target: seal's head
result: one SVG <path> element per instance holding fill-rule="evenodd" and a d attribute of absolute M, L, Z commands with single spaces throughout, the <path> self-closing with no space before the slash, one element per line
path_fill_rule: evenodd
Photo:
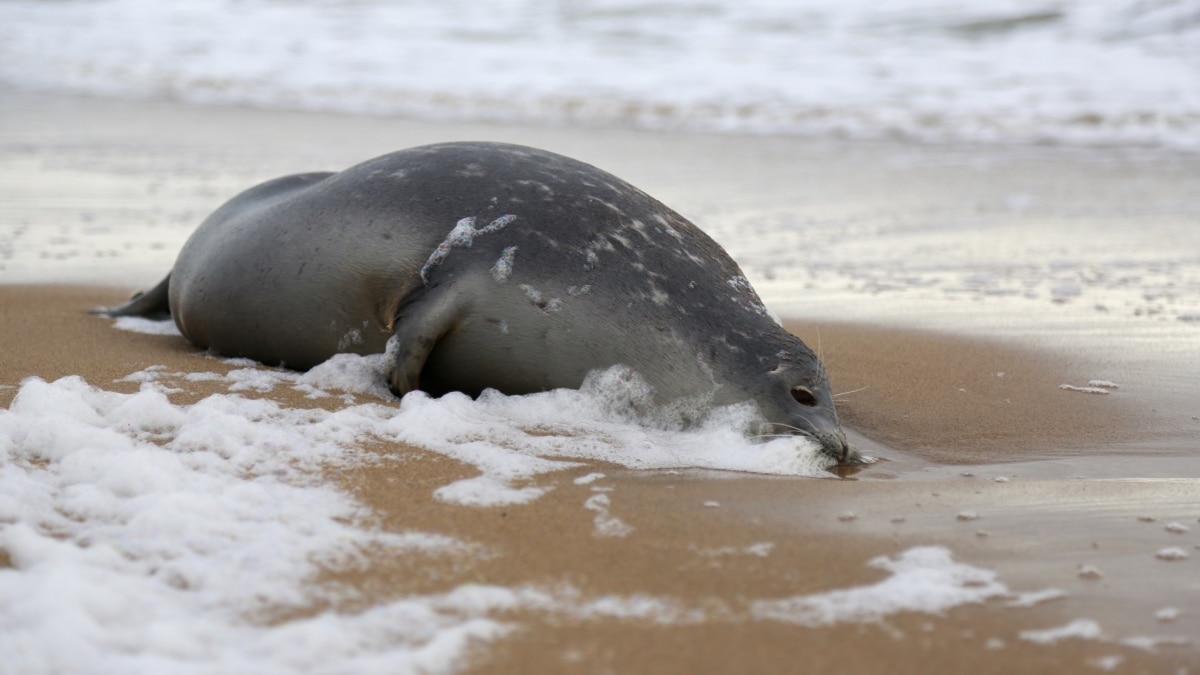
<path fill-rule="evenodd" d="M 856 455 L 850 448 L 839 422 L 826 372 L 816 355 L 797 339 L 794 345 L 775 354 L 762 377 L 757 379 L 755 398 L 767 425 L 766 435 L 801 435 L 810 437 L 818 442 L 825 453 L 840 463 L 853 462 Z"/>

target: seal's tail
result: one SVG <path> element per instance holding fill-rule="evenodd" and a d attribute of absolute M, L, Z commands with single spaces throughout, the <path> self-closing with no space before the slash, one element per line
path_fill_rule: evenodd
<path fill-rule="evenodd" d="M 168 293 L 170 278 L 169 274 L 160 283 L 150 290 L 135 296 L 128 302 L 120 306 L 105 308 L 97 308 L 89 312 L 95 315 L 113 318 L 127 316 L 133 316 L 151 319 L 165 319 L 170 317 L 169 297 Z"/>

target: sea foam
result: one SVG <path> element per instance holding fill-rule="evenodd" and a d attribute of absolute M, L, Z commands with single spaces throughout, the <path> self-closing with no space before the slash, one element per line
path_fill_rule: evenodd
<path fill-rule="evenodd" d="M 202 373 L 201 381 L 234 389 L 253 380 L 259 393 L 289 387 L 312 397 L 342 396 L 334 410 L 284 406 L 273 400 L 217 392 L 188 405 L 173 404 L 166 394 L 197 376 L 155 366 L 122 379 L 140 384 L 136 393 L 107 391 L 73 375 L 51 382 L 32 377 L 23 382 L 9 409 L 0 411 L 0 553 L 0 650 L 14 672 L 282 672 L 343 670 L 357 672 L 441 672 L 456 669 L 467 652 L 509 635 L 515 610 L 573 621 L 638 621 L 667 625 L 765 620 L 815 626 L 876 620 L 898 612 L 934 612 L 1007 594 L 994 573 L 954 561 L 946 548 L 918 548 L 870 562 L 890 576 L 874 585 L 785 598 L 691 600 L 644 594 L 590 596 L 567 584 L 506 586 L 463 584 L 440 593 L 373 601 L 365 611 L 353 588 L 315 582 L 324 571 L 352 571 L 370 565 L 370 557 L 416 558 L 421 566 L 462 565 L 492 555 L 483 545 L 433 532 L 384 530 L 371 511 L 327 477 L 326 470 L 389 460 L 361 449 L 372 440 L 405 442 L 473 466 L 479 476 L 437 487 L 429 498 L 479 508 L 535 500 L 555 487 L 553 473 L 594 459 L 634 468 L 700 467 L 824 476 L 818 449 L 786 442 L 750 443 L 737 430 L 744 411 L 728 410 L 697 430 L 671 429 L 671 419 L 630 419 L 626 402 L 639 398 L 638 382 L 619 368 L 594 377 L 582 391 L 558 391 L 524 397 L 408 394 L 399 404 L 374 397 L 386 354 L 370 357 L 344 356 L 307 374 L 256 367 L 231 359 L 229 373 Z M 611 515 L 608 489 L 596 486 L 580 508 L 594 513 L 594 537 L 624 537 L 638 527 Z M 704 555 L 773 555 L 771 541 Z M 338 384 L 362 393 L 327 391 Z"/>

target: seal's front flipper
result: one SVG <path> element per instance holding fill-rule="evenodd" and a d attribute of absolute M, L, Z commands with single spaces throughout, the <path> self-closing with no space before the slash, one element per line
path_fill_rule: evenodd
<path fill-rule="evenodd" d="M 460 307 L 445 294 L 425 294 L 417 300 L 408 302 L 401 307 L 395 319 L 393 334 L 398 346 L 392 371 L 389 378 L 389 385 L 392 392 L 401 397 L 420 387 L 420 375 L 430 355 L 441 339 L 453 329 L 460 315 Z"/>
<path fill-rule="evenodd" d="M 132 316 L 158 320 L 170 318 L 169 295 L 168 296 L 170 276 L 169 274 L 157 285 L 148 291 L 137 295 L 127 303 L 116 307 L 106 308 L 98 308 L 90 311 L 91 314 L 112 318 L 127 316 Z"/>

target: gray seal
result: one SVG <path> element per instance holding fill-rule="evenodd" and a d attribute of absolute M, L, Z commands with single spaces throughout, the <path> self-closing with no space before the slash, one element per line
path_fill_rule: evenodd
<path fill-rule="evenodd" d="M 488 387 L 510 395 L 580 386 L 591 371 L 624 364 L 644 378 L 657 402 L 702 401 L 712 406 L 754 401 L 764 421 L 763 434 L 802 434 L 816 439 L 830 456 L 845 462 L 851 455 L 838 420 L 825 370 L 814 352 L 772 318 L 738 266 L 718 244 L 682 216 L 630 184 L 591 165 L 539 149 L 507 144 L 461 142 L 422 146 L 388 154 L 337 173 L 308 173 L 271 180 L 237 195 L 207 218 L 184 245 L 170 274 L 154 288 L 122 306 L 96 311 L 104 316 L 170 316 L 190 343 L 221 354 L 304 370 L 340 353 L 383 354 L 392 335 L 399 341 L 389 385 L 398 396 L 418 388 L 434 395 L 456 390 L 475 396 Z"/>

